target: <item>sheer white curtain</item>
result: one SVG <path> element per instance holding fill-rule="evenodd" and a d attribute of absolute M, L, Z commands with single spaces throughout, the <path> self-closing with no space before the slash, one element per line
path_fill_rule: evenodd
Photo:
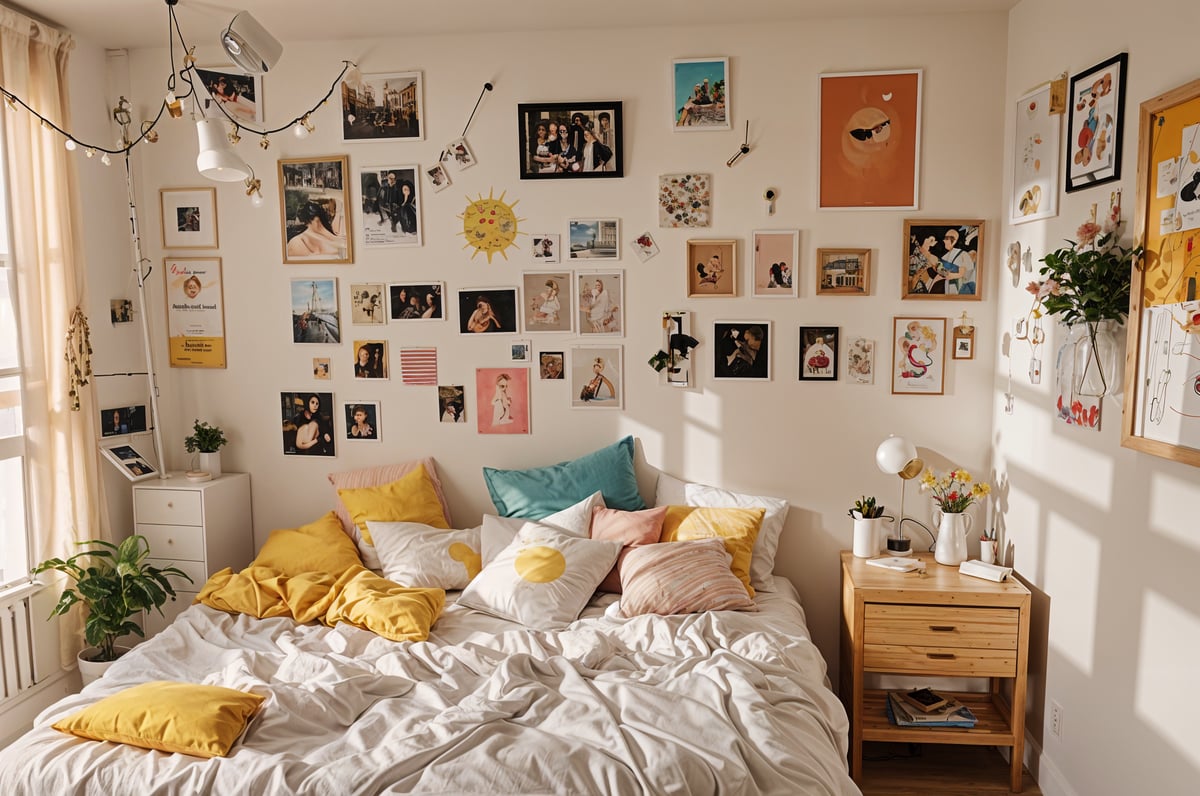
<path fill-rule="evenodd" d="M 79 411 L 72 411 L 65 343 L 71 314 L 85 299 L 86 275 L 78 224 L 76 177 L 62 138 L 27 111 L 4 109 L 4 141 L 12 222 L 12 254 L 16 273 L 24 371 L 26 375 L 23 409 L 27 428 L 29 519 L 33 532 L 34 559 L 74 554 L 76 540 L 110 537 L 98 496 L 98 457 L 95 428 L 97 413 L 91 386 L 81 389 Z M 0 6 L 0 84 L 61 127 L 70 131 L 66 78 L 68 58 L 74 42 L 69 35 Z M 60 626 L 62 665 L 70 665 L 82 643 L 82 622 L 77 610 Z"/>

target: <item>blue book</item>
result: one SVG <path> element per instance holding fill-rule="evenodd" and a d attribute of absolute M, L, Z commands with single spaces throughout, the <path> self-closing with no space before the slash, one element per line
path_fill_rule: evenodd
<path fill-rule="evenodd" d="M 915 720 L 902 704 L 897 704 L 899 697 L 889 692 L 886 702 L 887 715 L 891 723 L 903 727 L 950 727 L 971 728 L 976 725 L 977 719 L 967 706 L 962 705 L 952 713 L 934 720 Z"/>

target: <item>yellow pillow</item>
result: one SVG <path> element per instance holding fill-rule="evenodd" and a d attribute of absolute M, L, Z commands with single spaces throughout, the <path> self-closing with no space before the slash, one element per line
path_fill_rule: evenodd
<path fill-rule="evenodd" d="M 422 466 L 415 469 L 393 482 L 380 486 L 355 489 L 339 489 L 338 494 L 365 541 L 369 544 L 373 542 L 366 524 L 368 520 L 383 522 L 415 522 L 441 529 L 449 529 L 436 489 Z"/>
<path fill-rule="evenodd" d="M 266 697 L 225 687 L 166 681 L 154 681 L 131 687 L 101 700 L 80 711 L 53 724 L 54 729 L 86 739 L 116 742 L 146 748 L 201 757 L 225 756 Z"/>
<path fill-rule="evenodd" d="M 271 568 L 290 576 L 308 572 L 328 572 L 338 577 L 353 565 L 362 565 L 355 544 L 345 533 L 335 513 L 331 511 L 317 520 L 295 529 L 273 530 L 250 566 Z"/>
<path fill-rule="evenodd" d="M 662 542 L 682 541 L 717 537 L 723 539 L 727 552 L 732 556 L 731 571 L 742 581 L 751 597 L 755 594 L 750 579 L 750 566 L 754 544 L 766 512 L 764 508 L 708 508 L 675 505 L 668 508 L 660 538 Z"/>
<path fill-rule="evenodd" d="M 445 600 L 445 591 L 439 588 L 408 588 L 381 577 L 366 569 L 362 569 L 355 573 L 349 573 L 339 582 L 342 587 L 334 598 L 326 616 L 321 620 L 329 627 L 343 621 L 394 641 L 423 641 L 427 639 L 432 626 L 440 616 Z"/>

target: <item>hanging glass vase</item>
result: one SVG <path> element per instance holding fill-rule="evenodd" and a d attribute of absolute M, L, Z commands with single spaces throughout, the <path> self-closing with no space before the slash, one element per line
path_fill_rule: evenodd
<path fill-rule="evenodd" d="M 1072 354 L 1072 391 L 1077 395 L 1100 397 L 1117 390 L 1118 346 L 1114 332 L 1114 322 L 1105 320 L 1097 322 L 1080 322 L 1070 326 L 1067 344 Z"/>

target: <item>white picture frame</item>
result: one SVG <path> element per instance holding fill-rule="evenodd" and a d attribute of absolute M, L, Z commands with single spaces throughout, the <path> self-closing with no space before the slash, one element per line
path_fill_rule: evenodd
<path fill-rule="evenodd" d="M 217 249 L 219 244 L 217 214 L 216 189 L 211 187 L 191 188 L 160 188 L 161 228 L 163 248 Z"/>

